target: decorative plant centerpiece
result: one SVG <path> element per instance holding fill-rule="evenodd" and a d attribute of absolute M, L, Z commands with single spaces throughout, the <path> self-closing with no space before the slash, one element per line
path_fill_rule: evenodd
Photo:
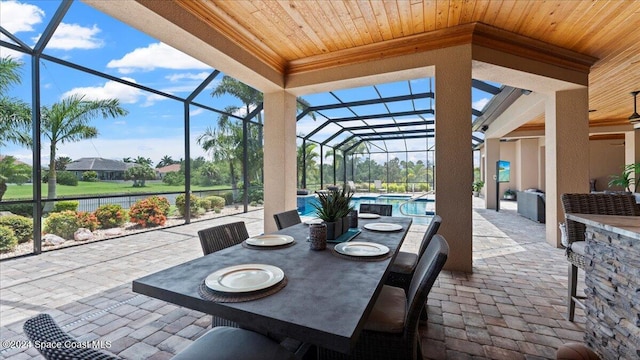
<path fill-rule="evenodd" d="M 478 180 L 480 181 L 475 181 L 472 185 L 472 186 L 473 195 L 476 197 L 480 196 L 479 195 L 480 190 L 482 189 L 484 185 L 484 181 Z"/>
<path fill-rule="evenodd" d="M 318 192 L 318 203 L 313 205 L 316 210 L 316 215 L 327 224 L 327 239 L 335 239 L 343 233 L 343 220 L 349 213 L 352 209 L 349 203 L 354 193 L 349 192 L 344 189 L 340 190 L 335 189 L 328 192 Z"/>

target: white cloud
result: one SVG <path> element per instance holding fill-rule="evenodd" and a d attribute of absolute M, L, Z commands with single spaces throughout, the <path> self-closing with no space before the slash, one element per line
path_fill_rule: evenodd
<path fill-rule="evenodd" d="M 484 107 L 490 100 L 489 98 L 483 98 L 479 100 L 472 103 L 472 108 L 478 110 L 482 110 Z"/>
<path fill-rule="evenodd" d="M 203 80 L 207 78 L 210 74 L 211 73 L 205 72 L 201 72 L 199 73 L 191 73 L 173 74 L 165 76 L 165 78 L 171 82 L 176 82 L 182 80 Z"/>
<path fill-rule="evenodd" d="M 196 109 L 189 112 L 190 116 L 197 116 L 204 113 L 206 111 L 202 108 L 198 108 L 200 107 L 196 108 Z"/>
<path fill-rule="evenodd" d="M 71 24 L 61 23 L 58 27 L 47 45 L 47 49 L 59 49 L 63 50 L 82 49 L 93 49 L 102 47 L 104 43 L 101 39 L 96 38 L 96 36 L 101 30 L 94 24 L 91 28 L 82 26 L 77 24 Z M 33 41 L 37 41 L 41 34 L 37 37 Z"/>
<path fill-rule="evenodd" d="M 115 60 L 111 60 L 107 65 L 108 68 L 116 68 L 119 72 L 124 74 L 139 71 L 150 71 L 159 68 L 180 70 L 185 69 L 210 69 L 211 67 L 163 43 L 154 43 L 145 48 L 138 48 L 129 53 L 124 55 L 121 59 Z"/>
<path fill-rule="evenodd" d="M 3 27 L 12 33 L 25 32 L 29 32 L 34 31 L 33 25 L 41 23 L 45 13 L 42 9 L 34 5 L 21 3 L 16 1 L 0 1 L 0 18 Z"/>
<path fill-rule="evenodd" d="M 132 104 L 138 102 L 140 98 L 144 96 L 142 91 L 133 87 L 129 86 L 113 81 L 107 81 L 103 86 L 91 87 L 77 87 L 62 94 L 61 98 L 66 98 L 72 95 L 84 95 L 86 100 L 98 100 L 116 98 L 120 100 L 120 102 L 127 104 Z M 131 79 L 126 79 L 129 81 L 136 82 Z"/>

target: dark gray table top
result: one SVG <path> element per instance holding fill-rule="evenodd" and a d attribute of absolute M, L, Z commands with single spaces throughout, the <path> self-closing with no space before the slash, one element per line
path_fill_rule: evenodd
<path fill-rule="evenodd" d="M 334 350 L 347 353 L 353 346 L 382 286 L 390 265 L 402 244 L 412 221 L 410 217 L 383 217 L 372 220 L 359 219 L 359 226 L 363 231 L 351 241 L 369 241 L 387 245 L 394 256 L 385 260 L 368 262 L 345 259 L 335 256 L 330 250 L 334 245 L 330 243 L 325 251 L 311 251 L 306 240 L 309 232 L 307 224 L 299 224 L 277 232 L 293 236 L 297 244 L 290 247 L 274 250 L 262 250 L 248 249 L 238 245 L 141 278 L 133 282 L 133 291 L 192 309 L 219 316 L 255 329 L 283 335 Z M 224 267 L 249 263 L 257 263 L 273 265 L 282 269 L 288 280 L 286 287 L 274 294 L 257 300 L 235 303 L 219 303 L 202 299 L 198 292 L 199 285 L 211 273 Z M 363 224 L 381 222 L 402 224 L 403 230 L 395 232 L 377 232 L 364 229 Z"/>

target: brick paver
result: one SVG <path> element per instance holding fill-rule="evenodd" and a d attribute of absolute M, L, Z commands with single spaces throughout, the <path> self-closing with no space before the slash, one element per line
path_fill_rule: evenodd
<path fill-rule="evenodd" d="M 34 256 L 0 262 L 0 340 L 24 340 L 21 328 L 25 319 L 42 312 L 50 313 L 66 331 L 81 339 L 110 341 L 110 351 L 125 359 L 168 359 L 205 332 L 210 323 L 210 316 L 131 292 L 131 281 L 148 274 L 202 256 L 196 231 L 213 225 L 240 220 L 246 221 L 250 236 L 262 233 L 262 210 L 243 214 L 49 252 Z M 428 299 L 428 320 L 420 324 L 421 344 L 424 359 L 555 359 L 555 350 L 562 343 L 581 340 L 584 326 L 583 312 L 577 309 L 575 324 L 564 319 L 567 263 L 562 250 L 546 245 L 544 226 L 518 216 L 515 211 L 515 203 L 503 203 L 499 212 L 483 209 L 478 199 L 474 198 L 474 272 L 470 274 L 442 271 Z M 0 348 L 0 358 L 21 359 L 40 358 L 34 349 L 18 349 Z M 411 228 L 403 250 L 415 252 L 426 226 L 416 225 Z"/>

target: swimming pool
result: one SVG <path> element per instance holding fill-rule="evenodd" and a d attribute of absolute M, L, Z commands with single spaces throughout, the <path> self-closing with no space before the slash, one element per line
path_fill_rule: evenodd
<path fill-rule="evenodd" d="M 359 204 L 364 203 L 389 204 L 392 205 L 392 216 L 401 216 L 412 217 L 415 224 L 429 224 L 431 220 L 432 216 L 425 215 L 432 215 L 435 208 L 433 198 L 418 198 L 414 201 L 404 205 L 402 209 L 404 214 L 400 210 L 400 206 L 408 201 L 412 197 L 405 195 L 381 195 L 379 196 L 361 196 L 352 198 L 351 204 L 355 209 L 359 209 Z M 298 211 L 301 216 L 315 216 L 315 209 L 312 204 L 317 203 L 317 198 L 313 194 L 308 196 L 298 197 Z"/>

